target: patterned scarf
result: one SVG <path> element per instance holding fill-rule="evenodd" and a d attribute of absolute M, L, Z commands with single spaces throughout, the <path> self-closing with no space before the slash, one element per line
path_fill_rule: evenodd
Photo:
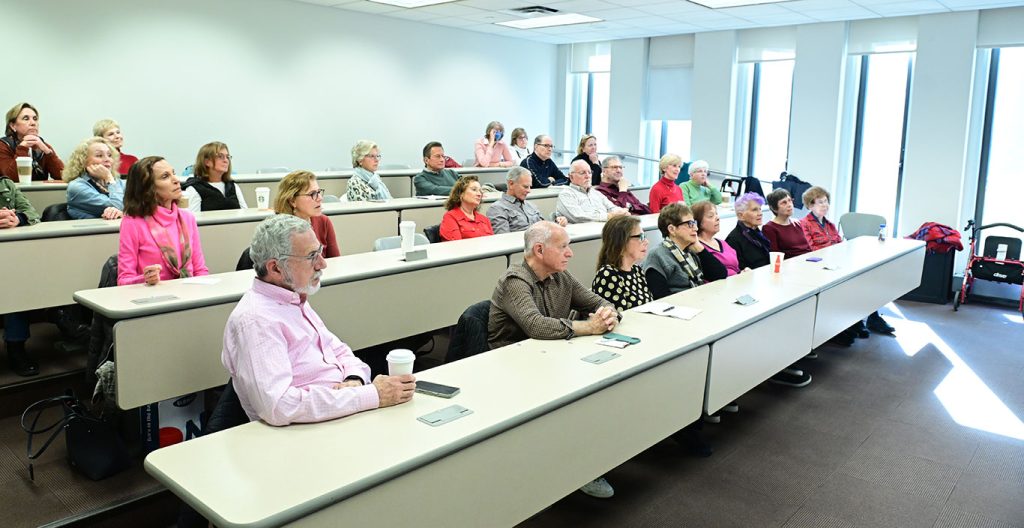
<path fill-rule="evenodd" d="M 151 233 L 163 256 L 165 264 L 180 278 L 186 278 L 191 276 L 190 266 L 191 250 L 188 232 L 180 211 L 176 207 L 173 212 L 177 221 L 179 233 L 180 254 L 172 243 L 166 229 L 153 219 L 152 215 L 145 218 Z"/>
<path fill-rule="evenodd" d="M 388 188 L 387 187 L 376 173 L 372 173 L 361 167 L 355 167 L 353 173 L 353 177 L 360 179 L 373 189 L 375 195 L 374 199 L 383 200 L 391 200 L 392 197 Z"/>
<path fill-rule="evenodd" d="M 701 269 L 699 263 L 691 252 L 682 250 L 673 242 L 670 239 L 666 238 L 660 243 L 667 248 L 680 265 L 694 286 L 699 286 L 706 283 Z"/>

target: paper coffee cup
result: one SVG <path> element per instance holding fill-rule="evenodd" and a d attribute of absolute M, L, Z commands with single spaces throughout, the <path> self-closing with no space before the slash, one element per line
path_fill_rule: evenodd
<path fill-rule="evenodd" d="M 770 260 L 769 264 L 772 270 L 772 273 L 781 273 L 781 266 L 784 259 L 784 253 L 780 252 L 769 252 Z"/>
<path fill-rule="evenodd" d="M 415 359 L 415 355 L 411 350 L 405 349 L 396 349 L 389 352 L 386 358 L 388 363 L 389 375 L 394 376 L 408 374 L 412 374 Z"/>
<path fill-rule="evenodd" d="M 269 187 L 259 187 L 255 189 L 256 199 L 256 204 L 258 209 L 269 209 L 270 189 Z"/>
<path fill-rule="evenodd" d="M 416 223 L 412 221 L 403 221 L 399 223 L 399 232 L 401 236 L 401 248 L 403 253 L 410 251 L 414 248 L 414 243 L 415 239 L 414 236 Z"/>
<path fill-rule="evenodd" d="M 16 157 L 17 170 L 19 177 L 19 182 L 23 185 L 30 185 L 32 182 L 32 167 L 33 169 L 32 157 Z"/>

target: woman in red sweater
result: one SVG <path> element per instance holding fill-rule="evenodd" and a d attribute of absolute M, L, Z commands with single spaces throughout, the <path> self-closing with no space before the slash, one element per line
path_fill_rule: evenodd
<path fill-rule="evenodd" d="M 280 182 L 275 202 L 275 211 L 280 214 L 290 214 L 309 221 L 318 240 L 323 245 L 325 259 L 340 256 L 340 249 L 337 242 L 333 225 L 330 219 L 322 214 L 322 203 L 324 191 L 320 188 L 313 173 L 308 171 L 301 170 L 288 173 Z"/>
<path fill-rule="evenodd" d="M 793 258 L 810 252 L 811 248 L 798 221 L 791 219 L 794 209 L 793 200 L 789 192 L 784 189 L 776 189 L 766 197 L 769 206 L 775 217 L 763 226 L 763 233 L 770 243 L 773 251 L 783 252 L 786 258 Z"/>
<path fill-rule="evenodd" d="M 486 236 L 494 234 L 492 226 L 488 217 L 482 214 L 479 210 L 483 197 L 483 193 L 477 177 L 471 175 L 460 178 L 453 187 L 445 204 L 446 212 L 440 225 L 440 236 L 443 240 L 447 241 Z"/>

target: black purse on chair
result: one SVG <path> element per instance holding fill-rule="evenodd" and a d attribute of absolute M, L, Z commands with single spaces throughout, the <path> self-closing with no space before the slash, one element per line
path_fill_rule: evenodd
<path fill-rule="evenodd" d="M 23 413 L 21 419 L 21 427 L 28 434 L 27 449 L 30 479 L 34 480 L 33 462 L 53 443 L 62 430 L 66 432 L 66 445 L 69 464 L 91 480 L 102 480 L 127 468 L 132 464 L 124 442 L 109 425 L 92 415 L 81 402 L 69 390 L 66 395 L 45 399 L 32 404 Z M 46 410 L 57 406 L 62 410 L 60 419 L 46 427 L 39 427 L 38 423 Z M 34 454 L 32 448 L 34 436 L 48 432 L 52 431 L 38 450 Z M 30 426 L 26 421 L 34 413 Z"/>

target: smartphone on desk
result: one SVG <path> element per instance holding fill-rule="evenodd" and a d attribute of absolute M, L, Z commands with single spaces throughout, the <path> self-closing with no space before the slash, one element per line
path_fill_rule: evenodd
<path fill-rule="evenodd" d="M 444 398 L 451 398 L 460 392 L 459 388 L 431 382 L 417 380 L 415 391 L 421 393 Z"/>

